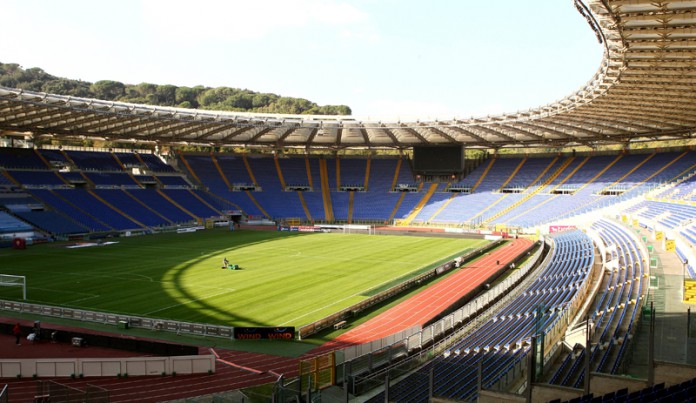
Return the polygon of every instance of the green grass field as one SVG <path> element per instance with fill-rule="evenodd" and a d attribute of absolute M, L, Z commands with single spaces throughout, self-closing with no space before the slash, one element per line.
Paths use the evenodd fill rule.
<path fill-rule="evenodd" d="M 26 275 L 28 302 L 141 316 L 232 326 L 302 326 L 363 300 L 388 286 L 421 272 L 446 258 L 483 246 L 487 241 L 431 237 L 328 234 L 310 234 L 258 231 L 229 231 L 218 229 L 185 234 L 166 234 L 117 239 L 114 245 L 69 249 L 58 243 L 31 246 L 26 250 L 0 250 L 0 274 Z M 0 287 L 0 299 L 21 299 L 20 287 Z M 242 268 L 234 271 L 221 269 L 223 257 Z"/>

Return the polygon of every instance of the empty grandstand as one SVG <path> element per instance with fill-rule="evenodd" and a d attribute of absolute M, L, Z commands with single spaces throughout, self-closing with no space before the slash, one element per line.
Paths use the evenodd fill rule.
<path fill-rule="evenodd" d="M 110 332 L 117 326 L 139 332 L 132 338 L 181 337 L 201 345 L 221 343 L 223 352 L 202 349 L 200 366 L 196 357 L 176 368 L 176 354 L 155 370 L 132 370 L 144 378 L 179 374 L 181 381 L 201 386 L 166 399 L 225 392 L 253 384 L 269 384 L 274 401 L 310 400 L 331 390 L 338 400 L 424 402 L 435 398 L 456 401 L 599 401 L 647 401 L 658 398 L 686 399 L 694 388 L 696 345 L 689 305 L 696 303 L 696 157 L 692 135 L 696 132 L 695 53 L 696 3 L 689 1 L 573 1 L 605 50 L 597 74 L 580 90 L 552 104 L 520 112 L 480 118 L 409 122 L 358 120 L 352 117 L 231 113 L 129 104 L 0 87 L 0 139 L 13 139 L 0 148 L 0 233 L 5 263 L 30 259 L 34 242 L 75 247 L 101 246 L 127 238 L 154 240 L 130 247 L 143 256 L 143 267 L 129 260 L 130 267 L 105 266 L 112 281 L 159 283 L 166 301 L 155 307 L 154 296 L 135 296 L 146 308 L 114 312 L 112 306 L 99 300 L 100 292 L 72 284 L 76 291 L 32 288 L 32 276 L 46 275 L 46 249 L 34 257 L 28 280 L 29 302 L 10 293 L 0 303 L 6 321 L 60 320 L 70 324 L 55 332 Z M 287 314 L 270 325 L 258 318 L 271 305 L 257 306 L 250 313 L 218 308 L 210 300 L 239 291 L 254 262 L 267 257 L 256 249 L 246 257 L 244 247 L 263 247 L 283 237 L 314 240 L 317 250 L 283 246 L 271 252 L 275 275 L 288 280 L 268 294 L 292 312 L 294 299 L 312 298 L 289 276 L 316 271 L 312 291 L 323 296 L 322 305 Z M 337 297 L 343 305 L 327 309 L 342 283 L 359 268 L 412 265 L 414 258 L 395 247 L 363 261 L 341 246 L 353 233 L 507 242 L 525 247 L 478 245 L 470 250 L 455 245 L 422 266 L 372 279 L 351 295 Z M 16 390 L 28 387 L 21 378 L 80 378 L 81 371 L 41 367 L 41 360 L 18 364 L 17 357 L 0 361 L 0 375 Z M 271 328 L 299 350 L 292 358 L 242 357 L 240 342 L 263 334 L 249 324 Z M 272 230 L 274 235 L 252 235 L 248 243 L 193 241 L 196 251 L 171 251 L 155 240 L 204 230 L 213 234 L 234 231 Z M 127 392 L 111 383 L 116 373 L 121 381 L 128 372 L 109 365 L 86 374 L 105 388 L 113 387 L 115 401 L 128 401 Z M 243 384 L 204 386 L 198 375 L 258 377 Z M 143 143 L 152 148 L 85 147 L 70 145 L 81 137 L 118 144 Z M 215 260 L 215 275 L 238 275 L 233 286 L 213 276 L 193 290 L 185 282 L 211 273 L 208 260 Z M 410 300 L 423 305 L 406 309 L 411 318 L 397 325 L 389 314 Z M 90 261 L 85 254 L 57 268 L 55 275 L 76 276 L 69 268 Z M 428 161 L 416 160 L 419 145 L 435 150 Z M 282 272 L 283 265 L 301 257 L 311 263 Z M 456 158 L 437 161 L 438 152 L 455 149 Z M 36 291 L 56 293 L 55 304 L 36 296 Z M 427 241 L 417 238 L 406 247 L 413 254 Z M 378 242 L 362 238 L 361 249 L 377 248 Z M 188 253 L 186 262 L 170 262 L 177 252 Z M 0 274 L 23 275 L 8 263 Z M 334 257 L 316 252 L 330 242 Z M 278 351 L 269 343 L 251 349 Z M 424 289 L 459 293 L 433 295 Z M 139 271 L 162 267 L 162 273 Z M 141 401 L 160 401 L 159 395 Z"/>

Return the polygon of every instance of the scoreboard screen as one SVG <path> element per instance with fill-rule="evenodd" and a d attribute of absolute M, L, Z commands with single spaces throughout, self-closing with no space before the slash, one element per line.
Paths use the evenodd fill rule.
<path fill-rule="evenodd" d="M 416 173 L 431 174 L 439 174 L 458 173 L 464 171 L 465 158 L 464 147 L 460 145 L 455 146 L 415 146 L 413 156 L 414 169 Z"/>

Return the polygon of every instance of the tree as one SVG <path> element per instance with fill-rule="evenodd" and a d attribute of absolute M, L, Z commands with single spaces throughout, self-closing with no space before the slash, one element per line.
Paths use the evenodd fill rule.
<path fill-rule="evenodd" d="M 177 87 L 173 85 L 158 85 L 156 88 L 156 94 L 160 105 L 172 106 L 175 105 L 176 99 L 176 93 Z"/>
<path fill-rule="evenodd" d="M 189 108 L 201 108 L 213 110 L 231 110 L 270 113 L 300 114 L 300 113 L 349 115 L 351 112 L 349 107 L 342 105 L 330 105 L 320 106 L 306 99 L 285 97 L 270 93 L 258 93 L 250 90 L 225 87 L 211 88 L 201 86 L 189 87 L 178 87 L 174 85 L 159 85 L 148 83 L 132 85 L 110 80 L 104 80 L 93 83 L 52 76 L 39 68 L 23 69 L 20 65 L 12 63 L 0 63 L 0 86 L 19 88 L 56 94 L 135 103 L 145 103 L 153 105 L 179 106 Z"/>
<path fill-rule="evenodd" d="M 95 98 L 106 100 L 116 100 L 121 97 L 125 94 L 125 85 L 120 82 L 108 80 L 103 80 L 95 82 L 90 89 L 93 94 Z"/>
<path fill-rule="evenodd" d="M 200 93 L 204 91 L 203 87 L 198 86 L 193 88 L 187 87 L 178 87 L 175 92 L 175 102 L 179 104 L 186 102 L 191 106 L 188 107 L 198 107 L 198 103 L 197 98 Z"/>

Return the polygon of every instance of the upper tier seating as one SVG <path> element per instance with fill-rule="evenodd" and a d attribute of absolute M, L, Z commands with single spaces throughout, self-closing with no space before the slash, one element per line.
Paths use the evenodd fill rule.
<path fill-rule="evenodd" d="M 34 149 L 18 148 L 8 148 L 0 147 L 0 166 L 9 169 L 48 169 L 46 165 L 36 153 Z"/>

